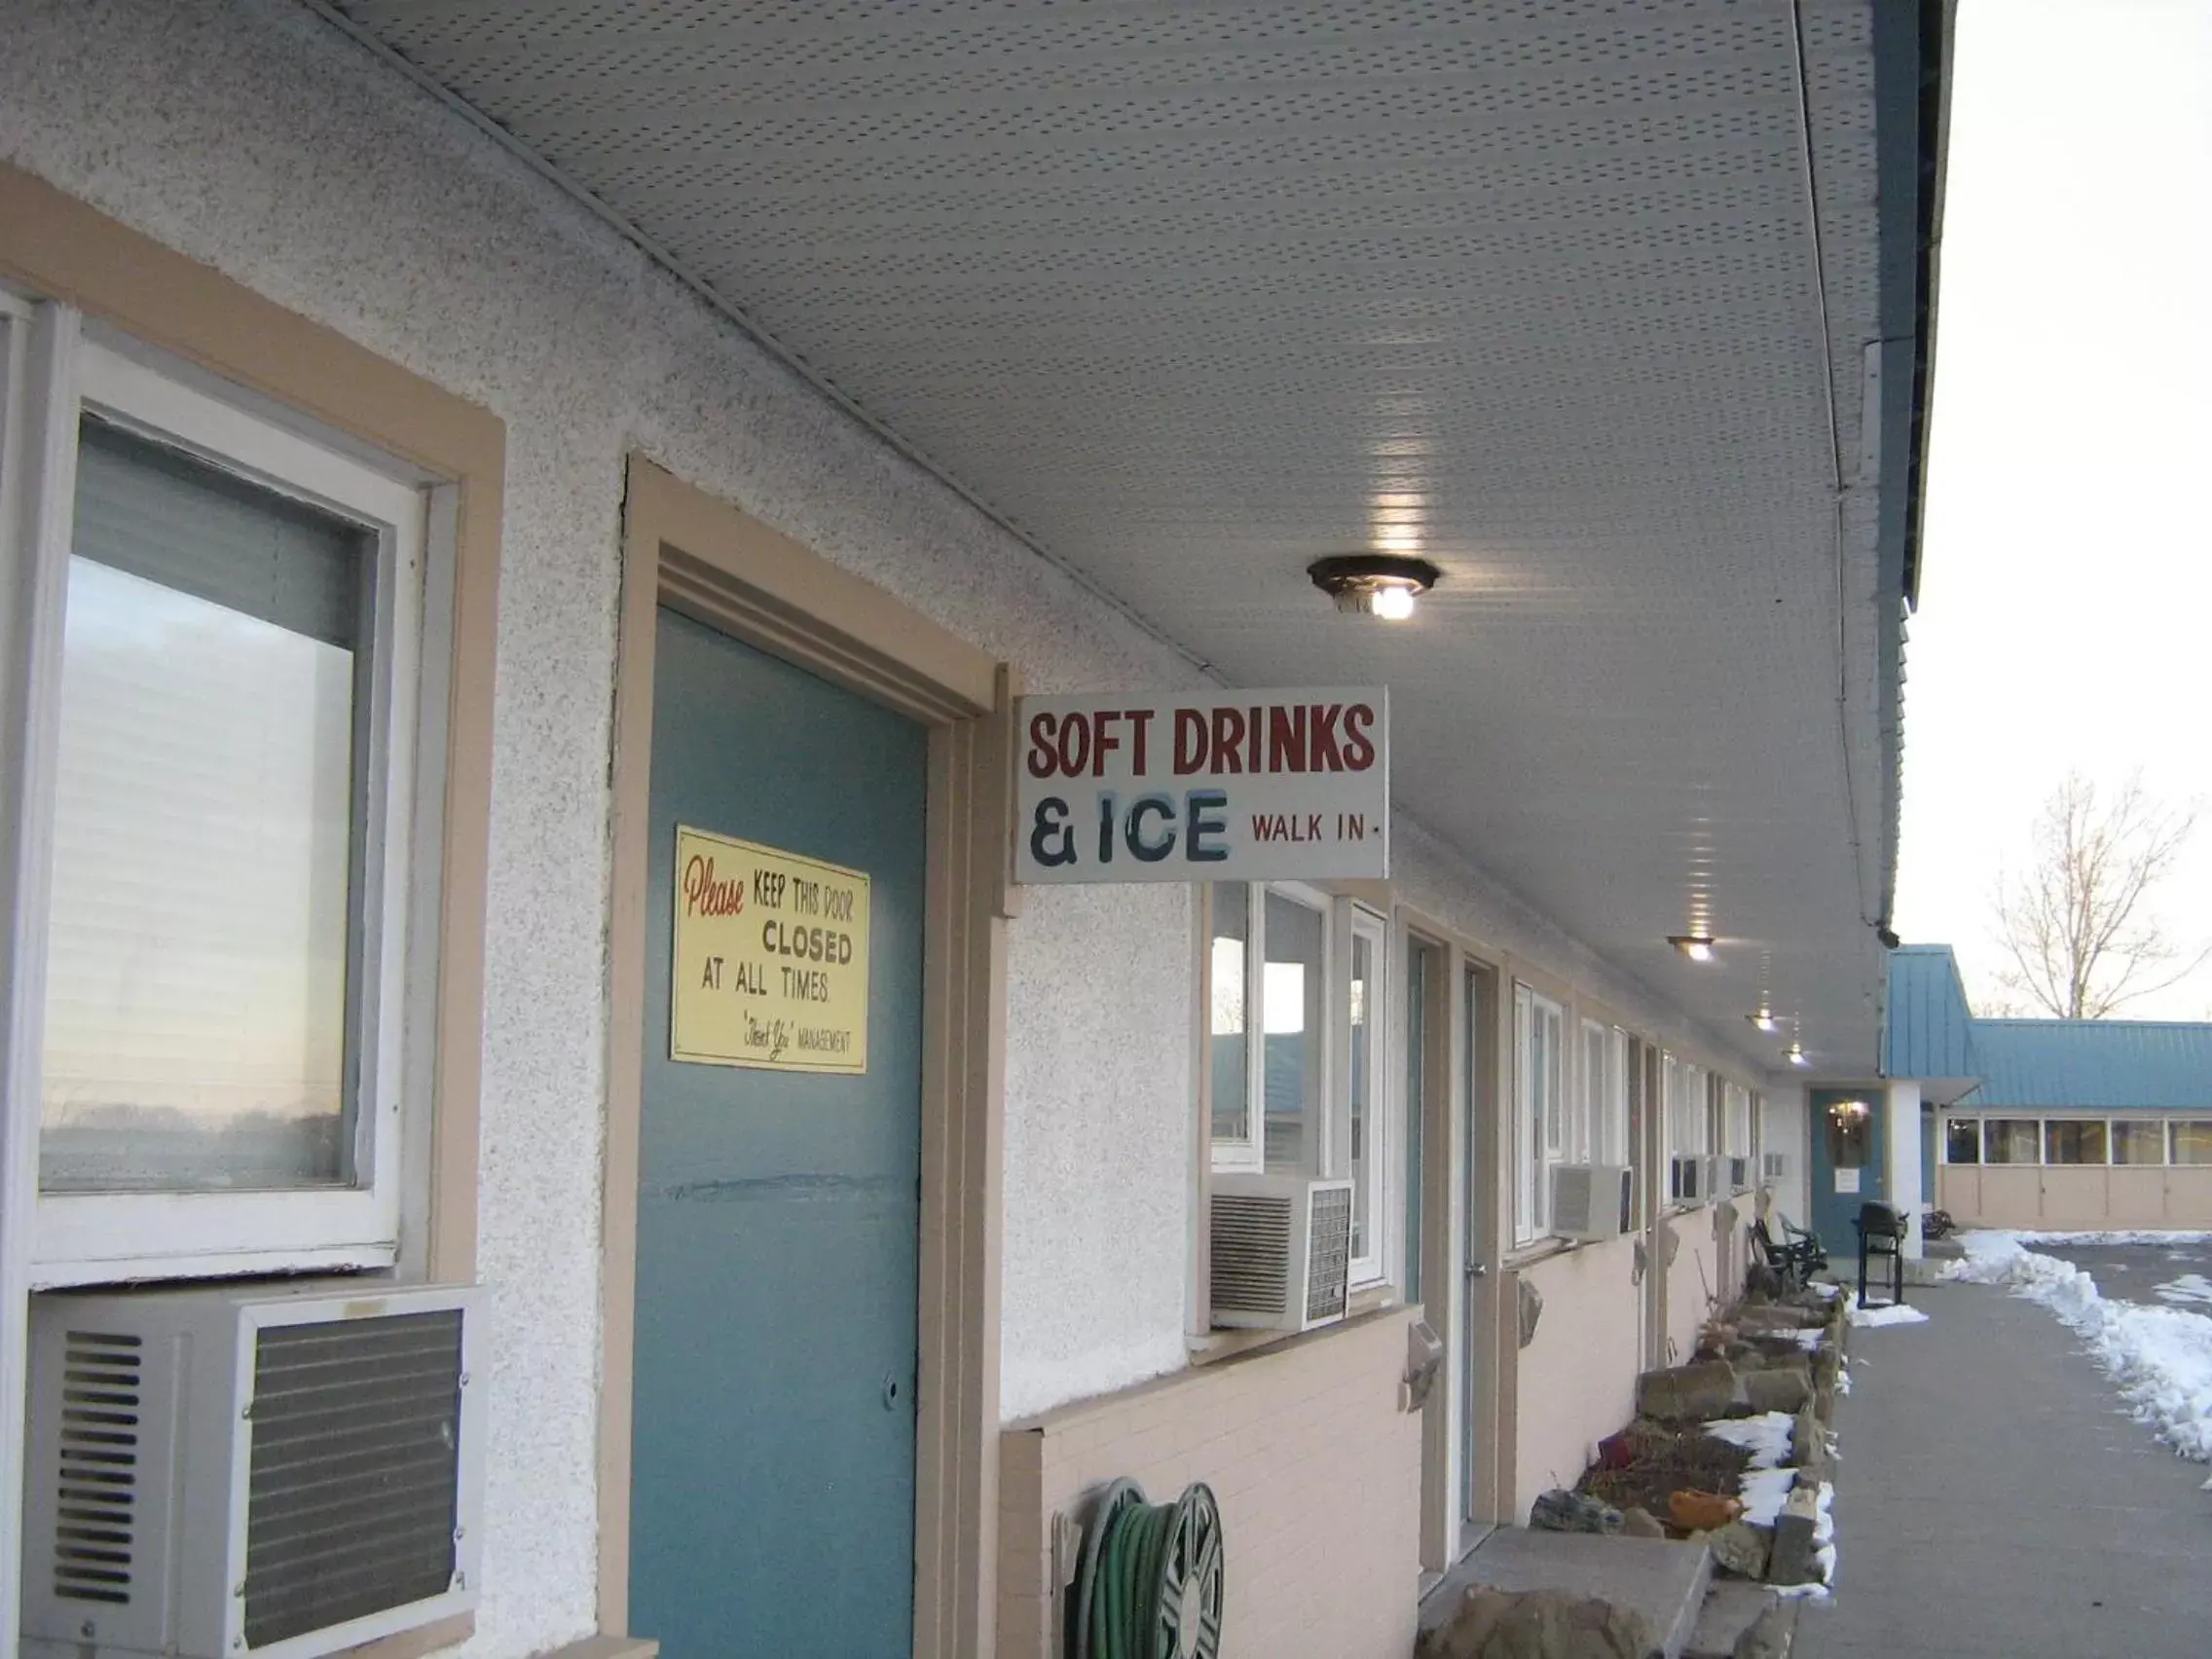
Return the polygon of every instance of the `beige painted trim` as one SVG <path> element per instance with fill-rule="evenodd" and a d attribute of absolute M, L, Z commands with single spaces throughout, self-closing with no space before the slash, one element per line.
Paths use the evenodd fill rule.
<path fill-rule="evenodd" d="M 438 1015 L 427 1260 L 420 1268 L 436 1280 L 466 1281 L 474 1277 L 484 971 L 484 925 L 504 452 L 504 424 L 484 410 L 67 196 L 31 174 L 0 162 L 0 275 L 44 297 L 61 300 L 233 383 L 247 387 L 454 485 L 457 505 L 453 645 L 441 877 Z"/>
<path fill-rule="evenodd" d="M 603 1354 L 599 1457 L 601 1630 L 618 1636 L 627 1625 L 637 1212 L 653 663 L 656 612 L 663 604 L 916 719 L 928 731 L 928 843 L 917 1408 L 915 1659 L 987 1659 L 995 1642 L 999 1445 L 999 1305 L 1006 995 L 1014 705 L 1020 689 L 1014 673 L 878 589 L 636 455 L 628 465 L 615 716 Z"/>

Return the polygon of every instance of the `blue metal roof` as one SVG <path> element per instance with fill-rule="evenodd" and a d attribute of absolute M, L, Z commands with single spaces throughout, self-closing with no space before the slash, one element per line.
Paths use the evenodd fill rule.
<path fill-rule="evenodd" d="M 1979 1108 L 2212 1109 L 2212 1024 L 2196 1022 L 2029 1019 L 1978 1019 L 1973 1022 L 1973 1049 L 1984 1083 L 1968 1103 Z"/>
<path fill-rule="evenodd" d="M 1966 1078 L 1981 1075 L 1973 1059 L 1972 1033 L 1975 1026 L 1951 947 L 1942 945 L 1906 945 L 1892 951 L 1889 967 L 1885 1067 L 1888 1076 L 1906 1078 Z"/>
<path fill-rule="evenodd" d="M 1899 1078 L 1981 1080 L 1962 1103 L 1975 1109 L 2212 1110 L 2212 1023 L 2117 1020 L 1996 1019 L 1972 1015 L 1950 946 L 1907 944 L 1891 952 L 1885 1046 L 1886 1075 Z"/>

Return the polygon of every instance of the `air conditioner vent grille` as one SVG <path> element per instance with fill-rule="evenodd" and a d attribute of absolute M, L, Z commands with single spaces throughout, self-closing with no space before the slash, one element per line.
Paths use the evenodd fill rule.
<path fill-rule="evenodd" d="M 1212 1200 L 1211 1240 L 1212 1302 L 1217 1309 L 1244 1312 L 1265 1312 L 1281 1309 L 1287 1292 L 1290 1249 L 1294 1218 L 1292 1201 L 1287 1198 L 1216 1194 Z"/>
<path fill-rule="evenodd" d="M 1341 1317 L 1346 1309 L 1353 1198 L 1350 1187 L 1322 1187 L 1315 1190 L 1312 1198 L 1306 1316 L 1309 1323 Z"/>
<path fill-rule="evenodd" d="M 461 1405 L 461 1312 L 453 1309 L 261 1329 L 255 1353 L 243 1628 L 250 1648 L 445 1594 L 456 1572 L 457 1482 Z"/>
<path fill-rule="evenodd" d="M 137 1519 L 139 1431 L 142 1397 L 142 1339 L 136 1335 L 70 1331 L 66 1334 L 54 1535 L 54 1593 L 60 1599 L 121 1605 L 129 1604 Z"/>

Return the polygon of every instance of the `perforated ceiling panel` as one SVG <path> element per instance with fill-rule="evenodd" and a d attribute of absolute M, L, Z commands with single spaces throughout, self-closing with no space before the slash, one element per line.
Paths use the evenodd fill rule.
<path fill-rule="evenodd" d="M 1390 683 L 1400 797 L 1417 815 L 1581 937 L 1739 1040 L 1760 977 L 1836 1064 L 1872 1062 L 1891 771 L 1878 736 L 1873 502 L 1858 488 L 1862 347 L 1879 336 L 1874 58 L 1866 0 L 1806 0 L 1801 59 L 1787 0 L 1632 3 L 1429 0 L 751 4 L 720 0 L 345 0 L 347 14 L 630 221 L 780 345 L 1031 540 L 1235 682 Z M 1447 571 L 1417 622 L 1397 628 L 1338 617 L 1302 574 L 1314 556 L 1363 548 L 1418 548 Z M 1715 972 L 1674 961 L 1663 938 L 1699 926 L 1743 942 Z"/>

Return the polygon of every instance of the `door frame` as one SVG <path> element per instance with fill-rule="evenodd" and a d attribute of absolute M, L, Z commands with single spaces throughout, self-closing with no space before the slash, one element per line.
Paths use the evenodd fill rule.
<path fill-rule="evenodd" d="M 627 463 L 613 732 L 602 1352 L 599 1434 L 598 1619 L 605 1635 L 628 1635 L 634 1325 L 647 894 L 648 814 L 656 614 L 664 605 L 912 719 L 927 731 L 928 766 L 916 1412 L 914 1659 L 988 1656 L 995 1641 L 999 1420 L 999 1302 L 1004 1098 L 1007 918 L 1015 911 L 1010 854 L 1014 673 L 887 593 L 634 453 Z"/>

